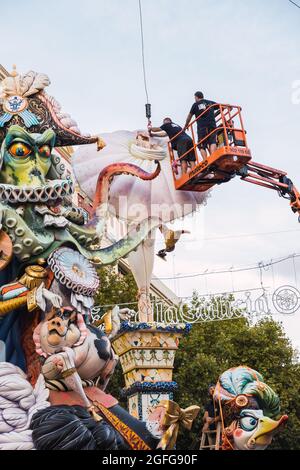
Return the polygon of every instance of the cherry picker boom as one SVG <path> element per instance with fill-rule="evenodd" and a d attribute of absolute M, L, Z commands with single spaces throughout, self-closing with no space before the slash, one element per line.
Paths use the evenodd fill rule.
<path fill-rule="evenodd" d="M 187 128 L 193 141 L 193 146 L 179 158 L 172 148 L 172 142 L 182 131 L 172 138 L 168 144 L 169 151 L 175 188 L 179 190 L 203 192 L 214 186 L 226 183 L 238 175 L 243 181 L 277 191 L 280 196 L 289 200 L 292 211 L 297 214 L 300 223 L 300 193 L 285 172 L 253 161 L 250 149 L 248 147 L 246 133 L 243 122 L 240 106 L 224 104 L 213 104 L 205 109 L 198 117 L 191 122 Z M 194 127 L 197 125 L 197 120 L 209 112 L 214 106 L 216 125 L 205 137 L 198 141 Z M 213 134 L 216 134 L 217 150 L 203 159 L 199 155 L 198 149 L 207 147 L 206 143 Z M 195 165 L 186 173 L 180 173 L 181 160 L 190 152 L 194 152 L 196 157 Z"/>

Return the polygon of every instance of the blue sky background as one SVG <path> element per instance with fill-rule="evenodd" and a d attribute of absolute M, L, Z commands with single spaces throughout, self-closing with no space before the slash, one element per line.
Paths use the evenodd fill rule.
<path fill-rule="evenodd" d="M 177 123 L 183 123 L 193 100 L 193 92 L 199 89 L 208 97 L 217 101 L 239 104 L 243 107 L 244 120 L 254 160 L 284 169 L 300 188 L 300 132 L 300 93 L 292 87 L 300 87 L 300 20 L 300 10 L 285 0 L 143 0 L 146 60 L 149 92 L 153 111 L 153 124 L 160 124 L 163 117 L 169 114 Z M 0 62 L 9 70 L 14 62 L 21 73 L 30 69 L 47 73 L 53 81 L 49 90 L 62 104 L 63 109 L 74 117 L 83 131 L 96 132 L 141 128 L 145 123 L 144 110 L 145 100 L 142 77 L 138 7 L 138 0 L 55 0 L 51 1 L 15 0 L 11 2 L 0 0 L 1 12 L 1 27 Z M 239 266 L 300 252 L 300 227 L 287 202 L 274 193 L 236 180 L 215 189 L 202 215 L 189 222 L 195 233 L 178 244 L 176 253 L 170 256 L 167 264 L 157 259 L 154 273 L 163 277 L 233 266 Z M 230 288 L 239 289 L 260 286 L 258 272 L 252 271 L 236 276 L 225 275 L 166 282 L 181 296 L 190 295 L 194 287 L 202 292 L 219 292 Z M 294 265 L 289 261 L 264 274 L 266 284 L 276 287 L 285 283 L 300 287 L 300 257 Z M 280 317 L 293 341 L 300 346 L 300 311 L 290 318 Z M 241 235 L 291 230 L 286 233 L 237 237 Z M 198 232 L 197 222 L 204 228 Z"/>

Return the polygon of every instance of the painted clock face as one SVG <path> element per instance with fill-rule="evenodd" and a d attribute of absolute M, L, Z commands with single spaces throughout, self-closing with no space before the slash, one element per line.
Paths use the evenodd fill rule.
<path fill-rule="evenodd" d="M 4 101 L 4 105 L 3 106 L 6 112 L 13 114 L 17 114 L 25 110 L 28 104 L 27 99 L 17 95 L 13 95 Z"/>

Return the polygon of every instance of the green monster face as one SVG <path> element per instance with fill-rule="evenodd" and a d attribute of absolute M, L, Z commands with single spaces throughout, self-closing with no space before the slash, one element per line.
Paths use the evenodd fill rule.
<path fill-rule="evenodd" d="M 48 129 L 42 134 L 31 134 L 21 127 L 16 125 L 10 127 L 2 146 L 1 153 L 1 160 L 0 183 L 12 185 L 20 187 L 27 187 L 34 188 L 44 186 L 46 181 L 46 176 L 52 164 L 51 159 L 51 152 L 55 142 L 55 134 L 52 129 Z"/>

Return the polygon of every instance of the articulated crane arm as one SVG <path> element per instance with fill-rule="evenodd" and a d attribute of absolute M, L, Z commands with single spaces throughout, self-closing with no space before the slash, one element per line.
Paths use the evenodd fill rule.
<path fill-rule="evenodd" d="M 280 196 L 290 200 L 290 206 L 293 212 L 298 214 L 298 220 L 300 223 L 300 193 L 294 185 L 290 178 L 287 177 L 287 173 L 255 162 L 251 160 L 239 170 L 235 173 L 240 176 L 242 180 L 254 184 L 271 189 L 276 190 Z"/>

